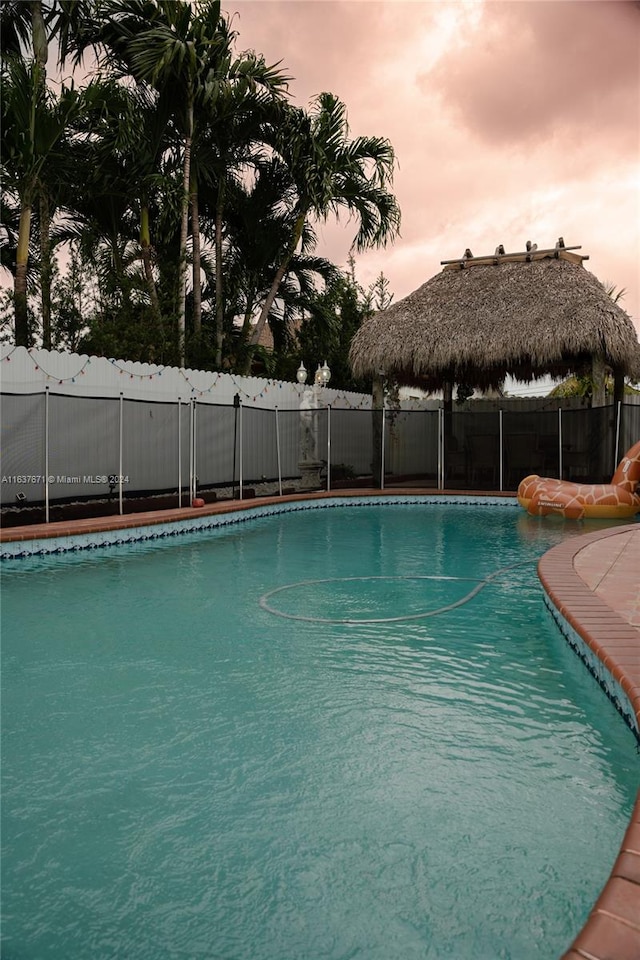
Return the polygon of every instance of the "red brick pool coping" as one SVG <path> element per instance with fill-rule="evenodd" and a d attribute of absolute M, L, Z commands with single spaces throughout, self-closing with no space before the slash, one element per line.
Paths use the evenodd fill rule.
<path fill-rule="evenodd" d="M 631 704 L 640 726 L 640 630 L 638 626 L 638 600 L 640 593 L 640 526 L 636 523 L 569 538 L 550 550 L 539 560 L 538 573 L 544 588 L 553 604 L 621 685 Z M 561 960 L 640 960 L 640 791 L 629 824 L 610 876 L 585 925 Z"/>
<path fill-rule="evenodd" d="M 570 538 L 547 552 L 539 561 L 538 572 L 544 588 L 553 604 L 620 684 L 628 697 L 640 726 L 640 609 L 638 575 L 633 580 L 633 571 L 640 569 L 640 528 L 636 523 Z M 631 819 L 609 878 L 584 927 L 561 960 L 640 960 L 640 790 Z M 430 495 L 463 496 L 513 496 L 513 493 L 477 492 L 412 488 L 389 488 L 382 491 L 368 488 L 218 502 L 199 508 L 183 508 L 0 529 L 0 543 L 69 536 L 173 522 L 285 502 L 340 497 Z"/>
<path fill-rule="evenodd" d="M 294 494 L 279 496 L 255 497 L 243 500 L 223 500 L 197 508 L 188 507 L 90 518 L 80 520 L 60 521 L 0 529 L 0 542 L 22 541 L 92 533 L 174 522 L 258 507 L 304 500 L 324 499 L 328 497 L 361 497 L 386 495 L 406 496 L 410 495 L 425 496 L 472 496 L 515 497 L 515 492 L 475 492 L 456 490 L 439 490 L 408 486 L 381 489 L 370 488 L 342 489 L 328 492 L 322 491 L 305 494 Z"/>

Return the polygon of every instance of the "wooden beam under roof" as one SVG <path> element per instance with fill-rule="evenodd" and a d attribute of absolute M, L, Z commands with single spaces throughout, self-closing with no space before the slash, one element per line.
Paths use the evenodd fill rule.
<path fill-rule="evenodd" d="M 549 258 L 562 259 L 577 264 L 589 259 L 588 255 L 576 254 L 570 251 L 580 250 L 582 246 L 565 247 L 561 245 L 554 248 L 540 250 L 534 247 L 526 251 L 507 253 L 495 253 L 491 255 L 473 256 L 465 255 L 454 260 L 440 261 L 445 270 L 460 269 L 478 265 L 497 265 L 510 262 L 529 262 Z"/>

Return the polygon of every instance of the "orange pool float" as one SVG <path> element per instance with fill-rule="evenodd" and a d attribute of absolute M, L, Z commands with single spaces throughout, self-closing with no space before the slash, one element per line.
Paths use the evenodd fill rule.
<path fill-rule="evenodd" d="M 542 516 L 555 513 L 571 519 L 581 519 L 585 517 L 622 519 L 632 517 L 640 511 L 640 493 L 637 488 L 640 482 L 640 440 L 628 450 L 618 466 L 609 484 L 583 484 L 532 475 L 522 480 L 518 488 L 517 495 L 520 505 L 532 515 Z"/>

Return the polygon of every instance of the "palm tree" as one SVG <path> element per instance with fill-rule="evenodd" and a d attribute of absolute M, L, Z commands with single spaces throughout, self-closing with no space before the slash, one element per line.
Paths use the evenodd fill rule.
<path fill-rule="evenodd" d="M 626 296 L 626 288 L 619 288 L 613 283 L 609 281 L 604 281 L 602 284 L 608 296 L 612 299 L 614 303 L 618 303 Z"/>
<path fill-rule="evenodd" d="M 315 100 L 310 114 L 297 108 L 288 108 L 286 120 L 278 128 L 274 146 L 287 164 L 296 192 L 293 227 L 290 238 L 251 336 L 252 345 L 258 342 L 288 265 L 300 242 L 308 217 L 326 220 L 330 214 L 338 215 L 342 208 L 358 219 L 359 227 L 352 246 L 359 251 L 372 246 L 383 246 L 397 235 L 400 222 L 400 212 L 395 198 L 388 189 L 392 182 L 395 159 L 393 148 L 387 139 L 361 136 L 350 141 L 345 105 L 333 94 L 323 93 Z"/>
<path fill-rule="evenodd" d="M 29 346 L 30 335 L 27 312 L 27 272 L 33 208 L 38 196 L 45 192 L 46 168 L 54 152 L 65 136 L 73 119 L 80 113 L 84 99 L 79 92 L 64 85 L 57 99 L 42 82 L 41 67 L 36 60 L 29 63 L 17 58 L 8 58 L 3 62 L 2 77 L 3 88 L 2 109 L 3 141 L 2 171 L 6 189 L 19 199 L 20 216 L 14 285 L 15 303 L 15 336 L 17 345 Z M 41 234 L 48 234 L 48 223 L 41 223 Z"/>
<path fill-rule="evenodd" d="M 221 15 L 220 0 L 203 0 L 193 5 L 183 0 L 106 0 L 102 10 L 103 21 L 99 38 L 109 49 L 109 56 L 116 56 L 123 70 L 140 82 L 149 83 L 171 102 L 175 119 L 182 136 L 183 165 L 180 246 L 180 281 L 178 303 L 178 325 L 181 362 L 184 362 L 185 338 L 187 248 L 189 207 L 191 199 L 191 156 L 194 133 L 203 113 L 210 109 L 231 80 L 242 80 L 246 83 L 270 86 L 276 89 L 286 81 L 275 67 L 267 67 L 261 58 L 232 58 L 231 45 L 236 35 L 230 30 L 228 18 Z"/>
<path fill-rule="evenodd" d="M 17 109 L 13 119 L 27 121 L 31 146 L 24 138 L 21 148 L 17 147 L 18 130 L 10 148 L 9 168 L 17 161 L 22 167 L 21 221 L 16 268 L 16 336 L 24 343 L 29 337 L 26 309 L 26 276 L 32 209 L 37 202 L 40 246 L 40 281 L 44 347 L 51 348 L 51 282 L 52 268 L 50 227 L 52 214 L 51 203 L 55 189 L 54 184 L 65 179 L 59 167 L 56 176 L 47 177 L 56 149 L 64 138 L 55 136 L 56 112 L 53 108 L 53 99 L 47 89 L 46 70 L 50 38 L 58 37 L 62 62 L 71 38 L 88 16 L 92 3 L 85 0 L 51 0 L 47 3 L 37 0 L 26 3 L 15 0 L 5 0 L 0 11 L 0 31 L 3 59 L 21 64 L 27 70 L 26 52 L 31 48 L 33 58 L 29 73 L 30 107 L 14 98 L 13 107 Z M 35 157 L 31 157 L 31 178 L 24 164 L 29 164 L 28 152 L 47 146 L 46 164 L 39 164 L 39 173 L 35 172 Z M 66 106 L 73 113 L 72 95 L 67 96 L 63 90 L 56 120 L 63 119 Z M 43 136 L 39 136 L 36 127 L 43 123 L 43 111 L 51 113 Z M 19 78 L 27 90 L 25 71 Z M 65 151 L 60 152 L 57 159 L 64 158 Z M 15 167 L 12 186 L 16 186 Z"/>
<path fill-rule="evenodd" d="M 239 202 L 245 196 L 244 185 L 251 180 L 260 165 L 264 165 L 266 158 L 264 140 L 268 127 L 277 124 L 281 111 L 276 86 L 267 76 L 268 69 L 254 58 L 235 62 L 229 70 L 229 83 L 221 88 L 215 107 L 203 121 L 196 154 L 196 179 L 207 187 L 214 216 L 215 272 L 215 323 L 216 365 L 219 370 L 222 362 L 225 304 L 224 275 L 223 265 L 226 209 L 229 197 Z M 195 247 L 196 231 L 194 225 L 194 297 L 200 280 L 195 273 Z M 264 81 L 262 89 L 255 84 L 255 76 L 261 76 Z"/>
<path fill-rule="evenodd" d="M 231 322 L 235 316 L 241 321 L 240 328 L 235 330 L 236 367 L 241 370 L 250 362 L 251 352 L 248 348 L 252 328 L 251 319 L 262 307 L 269 293 L 273 277 L 286 251 L 294 224 L 293 202 L 295 194 L 287 168 L 279 157 L 258 160 L 256 173 L 251 180 L 229 184 L 226 221 L 227 241 L 224 263 L 228 293 L 226 316 L 227 331 L 231 333 Z M 298 251 L 289 260 L 280 289 L 280 297 L 288 314 L 317 291 L 317 279 L 332 283 L 338 273 L 337 268 L 327 260 L 313 255 L 317 237 L 308 222 L 304 227 Z M 274 302 L 267 319 L 277 339 L 277 328 L 283 326 L 285 310 L 276 311 Z"/>
<path fill-rule="evenodd" d="M 21 56 L 30 48 L 36 61 L 45 69 L 48 59 L 48 47 L 52 40 L 57 40 L 60 66 L 65 63 L 70 53 L 79 49 L 80 37 L 83 50 L 94 45 L 92 37 L 96 23 L 94 16 L 96 4 L 94 0 L 11 0 L 3 0 L 0 10 L 0 42 L 3 56 Z"/>
<path fill-rule="evenodd" d="M 0 197 L 0 229 L 1 233 L 0 252 L 0 265 L 15 277 L 16 267 L 16 257 L 19 233 L 20 211 L 19 203 L 10 197 L 6 190 Z"/>
<path fill-rule="evenodd" d="M 139 221 L 139 252 L 153 314 L 161 334 L 163 324 L 153 266 L 151 238 L 151 216 L 152 198 L 162 194 L 172 186 L 172 176 L 167 177 L 162 158 L 168 143 L 169 116 L 161 107 L 156 93 L 148 87 L 140 85 L 133 88 L 112 80 L 100 81 L 100 96 L 95 98 L 94 116 L 87 116 L 86 121 L 92 132 L 91 142 L 87 144 L 84 166 L 88 168 L 92 182 L 102 180 L 102 171 L 111 177 L 106 185 L 97 184 L 97 196 L 101 197 L 100 203 L 111 203 L 110 193 L 114 199 L 120 197 L 127 210 L 136 211 Z"/>
<path fill-rule="evenodd" d="M 59 223 L 54 234 L 59 241 L 75 241 L 97 282 L 98 306 L 95 316 L 102 327 L 101 342 L 107 350 L 122 349 L 125 342 L 136 351 L 136 359 L 168 359 L 166 336 L 168 326 L 161 310 L 168 300 L 159 294 L 149 238 L 150 223 L 156 223 L 156 242 L 160 241 L 160 221 L 161 205 L 168 207 L 174 222 L 177 210 L 170 193 L 175 187 L 171 171 L 166 171 L 163 161 L 155 168 L 146 166 L 153 151 L 151 141 L 145 138 L 144 114 L 138 113 L 128 91 L 115 85 L 115 90 L 108 85 L 102 89 L 102 111 L 95 117 L 88 110 L 85 118 L 93 131 L 91 138 L 77 146 L 74 156 L 75 167 L 69 184 L 75 195 L 69 203 L 67 218 Z M 127 119 L 138 118 L 139 126 L 132 129 Z M 139 151 L 136 145 L 141 137 L 145 141 Z"/>
<path fill-rule="evenodd" d="M 2 15 L 3 54 L 19 58 L 23 49 L 31 42 L 35 68 L 33 79 L 41 87 L 39 99 L 42 103 L 46 98 L 46 66 L 48 54 L 48 42 L 41 1 L 35 0 L 29 4 L 19 4 L 13 0 L 3 6 Z M 50 212 L 46 190 L 41 187 L 39 195 L 41 275 L 41 288 L 43 335 L 43 346 L 51 348 L 50 295 L 51 263 L 49 230 L 50 226 Z M 20 330 L 20 339 L 28 341 L 29 337 L 26 301 L 26 274 L 28 259 L 29 238 L 27 238 L 25 251 L 26 214 L 25 210 L 20 221 L 22 237 L 18 242 L 20 253 L 20 274 L 17 291 L 14 286 L 16 309 L 16 344 L 18 340 L 18 330 Z M 31 224 L 31 210 L 29 210 L 29 236 Z M 18 276 L 17 264 L 14 285 Z M 24 298 L 21 292 L 24 283 Z"/>

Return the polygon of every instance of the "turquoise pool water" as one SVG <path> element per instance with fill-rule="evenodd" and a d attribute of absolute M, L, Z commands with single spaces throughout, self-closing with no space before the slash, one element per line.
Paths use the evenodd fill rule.
<path fill-rule="evenodd" d="M 389 505 L 313 510 L 254 520 L 187 538 L 7 563 L 3 571 L 2 956 L 8 960 L 211 958 L 217 960 L 477 960 L 558 958 L 582 925 L 612 865 L 632 807 L 640 767 L 632 734 L 559 633 L 543 604 L 534 564 L 543 551 L 578 525 L 535 521 L 510 508 Z"/>

